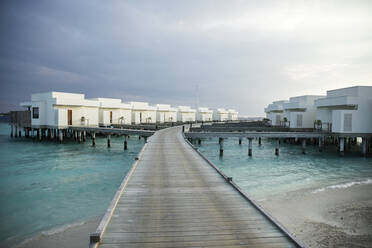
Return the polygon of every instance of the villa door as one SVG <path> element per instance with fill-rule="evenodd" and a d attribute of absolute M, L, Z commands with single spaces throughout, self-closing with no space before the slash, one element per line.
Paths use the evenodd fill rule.
<path fill-rule="evenodd" d="M 112 115 L 112 111 L 110 111 L 110 124 L 112 124 L 112 118 L 113 120 Z"/>
<path fill-rule="evenodd" d="M 72 110 L 68 110 L 68 125 L 72 125 Z"/>

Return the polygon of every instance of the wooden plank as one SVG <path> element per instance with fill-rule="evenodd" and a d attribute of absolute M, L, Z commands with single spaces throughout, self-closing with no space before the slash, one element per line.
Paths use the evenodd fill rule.
<path fill-rule="evenodd" d="M 184 141 L 179 128 L 170 128 L 156 132 L 151 138 L 128 182 L 125 189 L 116 205 L 115 209 L 100 242 L 100 247 L 225 247 L 239 247 L 243 246 L 258 247 L 297 247 L 276 225 L 271 222 L 239 193 L 222 177 L 211 167 Z"/>

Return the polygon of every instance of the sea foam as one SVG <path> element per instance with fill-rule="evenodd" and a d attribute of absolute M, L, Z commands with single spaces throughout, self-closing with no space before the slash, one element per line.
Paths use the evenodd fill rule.
<path fill-rule="evenodd" d="M 311 192 L 313 193 L 317 193 L 322 192 L 326 190 L 333 189 L 339 189 L 348 188 L 353 186 L 358 185 L 372 184 L 372 179 L 367 179 L 363 181 L 356 181 L 345 183 L 340 184 L 332 185 L 325 187 L 320 188 L 313 191 Z"/>

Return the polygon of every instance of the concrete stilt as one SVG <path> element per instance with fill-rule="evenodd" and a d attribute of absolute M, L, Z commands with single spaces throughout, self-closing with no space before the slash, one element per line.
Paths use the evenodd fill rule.
<path fill-rule="evenodd" d="M 63 130 L 59 130 L 59 143 L 62 143 L 63 139 Z"/>
<path fill-rule="evenodd" d="M 302 139 L 302 154 L 306 154 L 306 139 L 304 139 L 306 138 Z"/>
<path fill-rule="evenodd" d="M 252 138 L 248 138 L 248 156 L 250 156 L 251 158 L 252 154 Z"/>
<path fill-rule="evenodd" d="M 258 139 L 258 143 L 261 147 L 261 137 L 259 137 Z"/>
<path fill-rule="evenodd" d="M 83 131 L 83 142 L 87 141 L 86 140 L 86 131 Z"/>
<path fill-rule="evenodd" d="M 15 133 L 14 137 L 18 137 L 18 128 L 16 124 L 15 126 Z"/>
<path fill-rule="evenodd" d="M 110 133 L 107 137 L 107 146 L 108 148 L 112 145 L 110 144 L 111 142 L 111 137 Z"/>
<path fill-rule="evenodd" d="M 222 157 L 223 155 L 223 143 L 224 139 L 223 138 L 219 138 L 219 146 L 220 144 L 219 156 Z"/>
<path fill-rule="evenodd" d="M 77 136 L 77 131 L 74 131 L 74 139 L 76 142 L 78 137 Z"/>
<path fill-rule="evenodd" d="M 139 139 L 140 141 L 141 137 L 140 135 L 138 139 Z"/>
<path fill-rule="evenodd" d="M 81 143 L 82 141 L 82 133 L 80 130 L 78 133 L 78 142 Z"/>
<path fill-rule="evenodd" d="M 201 139 L 198 139 L 198 144 L 201 145 Z"/>
<path fill-rule="evenodd" d="M 276 142 L 275 155 L 278 156 L 279 154 L 279 147 L 280 141 L 278 138 Z"/>
<path fill-rule="evenodd" d="M 366 156 L 367 150 L 367 145 L 366 138 L 364 137 L 362 137 L 362 155 L 365 156 Z"/>
<path fill-rule="evenodd" d="M 96 135 L 94 131 L 91 135 L 92 139 L 92 146 L 94 147 L 96 144 Z"/>
<path fill-rule="evenodd" d="M 34 130 L 35 129 L 31 128 L 31 138 L 34 139 Z"/>
<path fill-rule="evenodd" d="M 345 138 L 339 138 L 339 146 L 340 156 L 344 156 L 344 144 Z"/>
<path fill-rule="evenodd" d="M 124 150 L 127 150 L 127 136 L 124 136 Z"/>
<path fill-rule="evenodd" d="M 50 131 L 51 139 L 54 139 L 54 129 L 51 129 Z"/>
<path fill-rule="evenodd" d="M 323 139 L 320 137 L 318 140 L 318 146 L 319 152 L 322 152 L 323 150 Z"/>
<path fill-rule="evenodd" d="M 242 138 L 239 138 L 239 145 L 243 144 L 242 143 Z"/>
<path fill-rule="evenodd" d="M 13 130 L 14 126 L 12 124 L 11 127 L 11 132 L 10 136 L 13 137 Z"/>
<path fill-rule="evenodd" d="M 40 127 L 38 131 L 38 136 L 40 142 L 42 139 L 42 130 Z"/>
<path fill-rule="evenodd" d="M 21 128 L 19 128 L 18 134 L 19 132 L 19 137 L 23 137 L 22 136 Z"/>

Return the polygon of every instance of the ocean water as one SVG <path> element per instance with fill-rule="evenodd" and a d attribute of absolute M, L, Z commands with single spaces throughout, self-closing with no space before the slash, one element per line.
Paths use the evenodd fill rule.
<path fill-rule="evenodd" d="M 106 145 L 106 139 L 97 137 L 96 142 L 96 147 L 92 147 L 89 137 L 86 143 L 80 144 L 76 142 L 65 140 L 62 145 L 57 142 L 47 141 L 39 142 L 24 138 L 10 138 L 10 129 L 8 124 L 0 123 L 0 236 L 1 246 L 7 247 L 11 246 L 40 233 L 50 230 L 54 230 L 64 226 L 87 221 L 101 217 L 105 212 L 121 182 L 130 168 L 136 156 L 143 146 L 144 140 L 138 140 L 138 136 L 132 136 L 128 141 L 128 150 L 123 152 L 123 137 L 112 137 L 110 150 Z"/>
<path fill-rule="evenodd" d="M 276 195 L 298 190 L 307 189 L 312 189 L 313 194 L 322 191 L 348 187 L 361 184 L 372 184 L 372 158 L 361 157 L 360 147 L 356 147 L 351 151 L 346 151 L 345 157 L 340 157 L 337 152 L 335 146 L 326 146 L 324 151 L 319 153 L 317 145 L 307 145 L 306 154 L 302 155 L 301 145 L 281 143 L 279 156 L 275 156 L 274 152 L 276 143 L 272 140 L 262 140 L 262 144 L 260 147 L 257 140 L 253 140 L 252 148 L 253 152 L 253 157 L 248 157 L 248 141 L 244 139 L 242 145 L 238 145 L 238 138 L 224 139 L 224 155 L 221 159 L 219 155 L 219 147 L 217 139 L 210 139 L 202 140 L 202 145 L 195 145 L 202 153 L 226 174 L 231 177 L 237 184 L 255 200 L 263 200 Z"/>

